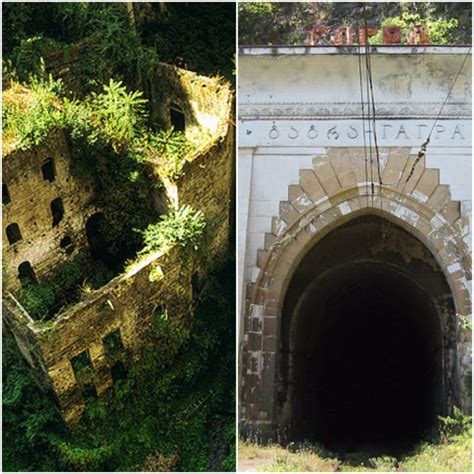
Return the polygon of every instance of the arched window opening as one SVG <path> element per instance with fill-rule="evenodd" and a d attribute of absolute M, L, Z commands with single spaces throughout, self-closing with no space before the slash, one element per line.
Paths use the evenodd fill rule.
<path fill-rule="evenodd" d="M 72 245 L 72 240 L 70 236 L 66 236 L 62 238 L 60 242 L 60 247 L 64 249 L 65 249 L 69 246 Z"/>
<path fill-rule="evenodd" d="M 115 357 L 123 351 L 123 345 L 121 337 L 120 330 L 118 329 L 108 335 L 103 339 L 103 343 L 106 354 L 110 357 Z"/>
<path fill-rule="evenodd" d="M 6 231 L 7 237 L 9 244 L 13 244 L 23 239 L 18 224 L 14 223 L 11 224 L 6 227 Z"/>
<path fill-rule="evenodd" d="M 22 285 L 23 286 L 27 286 L 29 284 L 37 283 L 37 280 L 35 274 L 31 265 L 30 262 L 26 261 L 20 264 L 18 268 L 18 273 L 20 281 Z"/>
<path fill-rule="evenodd" d="M 89 352 L 88 350 L 84 350 L 76 356 L 70 359 L 71 364 L 75 375 L 77 380 L 79 381 L 84 378 L 86 378 L 87 374 L 93 369 L 93 367 Z"/>
<path fill-rule="evenodd" d="M 51 203 L 51 210 L 53 218 L 53 221 L 52 226 L 54 227 L 58 225 L 62 219 L 64 215 L 64 210 L 63 203 L 61 198 L 55 198 Z"/>

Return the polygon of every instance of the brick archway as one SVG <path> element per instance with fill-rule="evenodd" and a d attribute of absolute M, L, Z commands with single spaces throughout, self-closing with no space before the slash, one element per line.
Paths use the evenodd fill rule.
<path fill-rule="evenodd" d="M 330 232 L 352 219 L 365 214 L 375 214 L 403 228 L 423 243 L 437 261 L 449 285 L 457 315 L 467 316 L 472 312 L 468 286 L 471 263 L 468 249 L 463 240 L 465 223 L 459 212 L 459 203 L 451 200 L 449 187 L 439 183 L 439 170 L 425 168 L 424 160 L 419 162 L 411 179 L 406 185 L 376 187 L 373 197 L 365 176 L 363 149 L 358 148 L 344 149 L 329 149 L 327 156 L 314 157 L 312 169 L 300 170 L 299 184 L 288 187 L 288 201 L 281 202 L 279 216 L 272 219 L 272 232 L 265 235 L 265 248 L 258 251 L 257 264 L 260 270 L 256 282 L 248 285 L 244 326 L 242 407 L 243 431 L 263 438 L 278 437 L 279 428 L 274 414 L 277 394 L 275 383 L 279 345 L 280 321 L 284 296 L 295 270 L 308 251 Z M 381 149 L 383 183 L 405 182 L 416 156 L 410 154 L 410 149 Z M 459 347 L 470 338 L 468 331 L 459 329 L 457 343 Z M 466 405 L 471 402 L 462 400 Z"/>

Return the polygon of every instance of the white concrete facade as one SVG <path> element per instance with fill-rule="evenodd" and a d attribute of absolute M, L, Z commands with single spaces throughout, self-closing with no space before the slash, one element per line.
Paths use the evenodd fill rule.
<path fill-rule="evenodd" d="M 298 184 L 300 169 L 311 169 L 314 156 L 325 156 L 329 147 L 364 147 L 364 126 L 366 134 L 365 143 L 374 145 L 373 134 L 368 132 L 367 119 L 363 125 L 360 91 L 359 58 L 365 88 L 365 55 L 356 47 L 306 47 L 242 48 L 239 57 L 239 137 L 238 184 L 239 220 L 238 224 L 239 296 L 241 322 L 244 318 L 246 285 L 257 280 L 259 269 L 257 265 L 257 251 L 264 248 L 265 233 L 272 231 L 272 218 L 279 215 L 280 201 L 288 201 L 288 185 Z M 460 201 L 462 214 L 468 217 L 469 224 L 463 237 L 471 249 L 471 58 L 467 47 L 371 47 L 371 57 L 376 115 L 376 131 L 379 147 L 410 147 L 415 155 L 434 126 L 426 157 L 426 167 L 440 169 L 440 184 L 449 185 L 452 200 Z M 445 106 L 441 109 L 455 76 L 464 61 L 464 65 Z M 382 163 L 388 157 L 381 154 Z"/>

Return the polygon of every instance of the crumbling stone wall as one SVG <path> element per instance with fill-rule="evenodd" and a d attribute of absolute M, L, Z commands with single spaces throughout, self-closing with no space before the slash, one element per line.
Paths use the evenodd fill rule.
<path fill-rule="evenodd" d="M 195 208 L 203 211 L 210 227 L 211 235 L 208 251 L 210 256 L 214 256 L 227 250 L 229 236 L 232 202 L 232 190 L 234 159 L 234 144 L 233 129 L 227 125 L 227 134 L 222 137 L 205 152 L 196 157 L 193 161 L 185 164 L 183 174 L 176 182 L 179 206 L 188 204 Z"/>
<path fill-rule="evenodd" d="M 60 131 L 56 131 L 34 150 L 14 151 L 3 159 L 3 183 L 7 188 L 10 202 L 5 202 L 5 192 L 2 210 L 3 247 L 4 287 L 15 291 L 21 287 L 18 275 L 20 263 L 29 262 L 38 281 L 44 281 L 51 277 L 58 264 L 76 255 L 78 251 L 86 246 L 85 221 L 97 210 L 91 201 L 92 195 L 92 184 L 75 179 L 70 172 L 70 155 L 64 134 Z M 52 201 L 59 198 L 65 213 L 58 224 L 53 225 Z M 11 244 L 7 235 L 7 229 L 13 224 L 17 224 L 21 234 L 21 239 Z M 68 236 L 72 241 L 67 244 L 62 240 Z M 42 170 L 44 166 L 51 168 Z"/>
<path fill-rule="evenodd" d="M 23 355 L 32 368 L 39 385 L 52 395 L 67 422 L 77 422 L 84 410 L 86 396 L 102 396 L 112 388 L 114 371 L 125 371 L 139 358 L 144 346 L 153 339 L 156 312 L 167 310 L 170 323 L 180 328 L 188 325 L 192 316 L 193 290 L 196 275 L 202 276 L 204 270 L 197 260 L 183 258 L 183 251 L 177 248 L 136 261 L 127 271 L 46 323 L 34 321 L 13 295 L 22 287 L 17 276 L 19 263 L 28 257 L 39 282 L 53 276 L 56 266 L 88 245 L 85 229 L 87 218 L 99 210 L 92 204 L 92 186 L 74 179 L 69 172 L 70 156 L 63 133 L 59 131 L 30 152 L 13 152 L 4 161 L 4 174 L 10 199 L 4 206 L 4 236 L 9 223 L 19 223 L 23 239 L 10 245 L 4 237 L 4 256 L 8 264 L 6 271 L 10 282 L 4 300 L 4 324 L 13 334 Z M 212 230 L 208 252 L 212 258 L 227 250 L 234 160 L 234 135 L 230 120 L 233 112 L 233 97 L 228 84 L 167 65 L 160 65 L 157 74 L 161 84 L 153 98 L 153 110 L 158 111 L 162 127 L 170 127 L 170 103 L 183 111 L 186 134 L 197 146 L 187 159 L 182 175 L 173 181 L 164 179 L 158 165 L 150 160 L 147 164 L 157 184 L 154 200 L 155 207 L 160 213 L 187 204 L 203 213 Z M 52 226 L 52 215 L 48 214 L 50 202 L 59 196 L 63 200 L 64 214 L 58 225 Z M 55 179 L 51 182 L 44 180 L 40 165 L 50 157 L 55 161 Z M 106 347 L 109 338 L 118 339 L 121 350 L 111 356 Z M 59 244 L 65 234 L 70 235 L 74 247 L 63 250 Z M 87 365 L 86 371 L 77 370 L 76 362 Z"/>
<path fill-rule="evenodd" d="M 177 105 L 182 111 L 185 116 L 186 130 L 186 136 L 193 142 L 202 145 L 220 135 L 225 127 L 225 122 L 230 116 L 232 104 L 232 95 L 228 85 L 225 81 L 218 78 L 212 78 L 201 76 L 193 72 L 170 65 L 160 64 L 157 69 L 150 89 L 152 103 L 156 105 L 153 108 L 153 118 L 161 128 L 166 129 L 171 128 L 170 106 Z"/>
<path fill-rule="evenodd" d="M 63 313 L 47 326 L 39 326 L 24 311 L 12 296 L 8 296 L 4 308 L 4 320 L 15 336 L 28 362 L 36 369 L 42 386 L 54 393 L 65 420 L 69 422 L 78 421 L 85 407 L 84 394 L 80 382 L 80 374 L 75 373 L 71 360 L 86 351 L 92 366 L 91 382 L 98 396 L 106 394 L 113 385 L 111 369 L 118 360 L 127 368 L 140 357 L 141 350 L 153 334 L 155 313 L 159 308 L 167 310 L 169 322 L 178 327 L 188 324 L 191 316 L 193 292 L 191 283 L 193 268 L 189 260 L 184 261 L 176 248 L 167 253 L 151 255 L 132 266 L 128 272 L 115 278 L 105 286 L 71 309 Z M 117 357 L 108 355 L 103 340 L 119 329 L 123 349 Z"/>

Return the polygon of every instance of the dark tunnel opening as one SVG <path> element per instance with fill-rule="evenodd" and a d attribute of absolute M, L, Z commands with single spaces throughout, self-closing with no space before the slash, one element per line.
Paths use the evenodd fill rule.
<path fill-rule="evenodd" d="M 392 226 L 386 239 L 382 235 L 384 219 L 374 216 L 363 216 L 345 224 L 322 239 L 303 259 L 293 277 L 285 298 L 281 336 L 280 383 L 280 414 L 288 429 L 290 440 L 310 440 L 322 443 L 327 448 L 338 451 L 375 450 L 396 454 L 408 450 L 435 426 L 438 415 L 444 413 L 444 387 L 441 318 L 454 312 L 454 306 L 443 274 L 429 251 L 413 236 L 396 225 Z"/>

